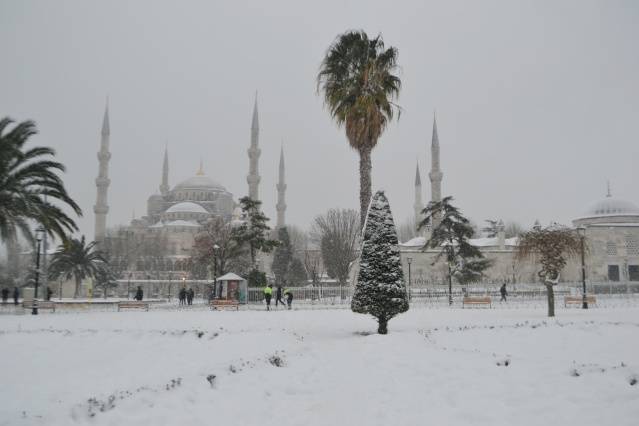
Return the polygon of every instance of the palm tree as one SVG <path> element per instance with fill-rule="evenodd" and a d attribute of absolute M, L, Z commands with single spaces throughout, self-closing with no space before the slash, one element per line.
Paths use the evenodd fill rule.
<path fill-rule="evenodd" d="M 80 285 L 82 280 L 88 277 L 92 278 L 97 277 L 101 270 L 106 267 L 106 262 L 101 252 L 95 249 L 97 245 L 95 241 L 86 244 L 84 235 L 81 239 L 69 238 L 61 245 L 53 256 L 49 267 L 50 279 L 57 279 L 61 277 L 67 280 L 71 279 L 75 279 L 75 287 L 74 298 L 78 298 Z"/>
<path fill-rule="evenodd" d="M 389 122 L 393 119 L 395 111 L 399 114 L 402 109 L 392 101 L 398 98 L 402 82 L 394 73 L 397 69 L 398 50 L 393 47 L 385 48 L 381 34 L 371 40 L 364 31 L 349 31 L 337 37 L 326 53 L 320 68 L 317 79 L 317 88 L 324 91 L 324 102 L 338 126 L 344 126 L 349 145 L 358 152 L 360 157 L 360 227 L 363 227 L 371 196 L 371 153 Z"/>
<path fill-rule="evenodd" d="M 69 197 L 62 181 L 56 172 L 66 170 L 62 164 L 47 158 L 55 155 L 55 151 L 47 147 L 34 147 L 25 151 L 24 146 L 28 139 L 37 133 L 34 121 L 23 121 L 9 130 L 8 126 L 14 121 L 4 117 L 0 122 L 0 239 L 7 241 L 16 241 L 18 229 L 30 242 L 33 238 L 30 229 L 30 221 L 40 222 L 52 237 L 56 235 L 64 240 L 68 232 L 75 232 L 78 228 L 74 221 L 60 207 L 46 201 L 55 199 L 70 207 L 79 217 L 82 213 L 80 207 Z"/>

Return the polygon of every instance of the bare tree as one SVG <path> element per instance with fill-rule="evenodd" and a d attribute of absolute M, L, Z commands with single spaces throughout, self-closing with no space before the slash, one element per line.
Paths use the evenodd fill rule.
<path fill-rule="evenodd" d="M 357 210 L 347 209 L 330 209 L 327 213 L 316 217 L 314 223 L 318 235 L 323 263 L 329 277 L 337 279 L 341 286 L 347 283 L 351 264 L 357 257 L 357 246 L 360 229 L 359 216 Z"/>
<path fill-rule="evenodd" d="M 517 237 L 524 233 L 525 231 L 523 227 L 523 226 L 516 222 L 512 221 L 509 221 L 505 223 L 504 230 L 505 234 L 505 238 L 512 238 Z"/>
<path fill-rule="evenodd" d="M 414 218 L 409 218 L 404 221 L 397 227 L 397 231 L 398 237 L 399 242 L 406 242 L 414 238 L 418 235 L 415 220 Z"/>
<path fill-rule="evenodd" d="M 538 275 L 547 289 L 548 305 L 548 317 L 554 317 L 554 286 L 559 282 L 561 270 L 565 267 L 568 258 L 576 256 L 581 252 L 581 239 L 575 230 L 555 224 L 545 228 L 537 227 L 521 235 L 516 252 L 516 259 L 521 260 L 530 259 L 541 265 Z"/>
<path fill-rule="evenodd" d="M 207 221 L 206 225 L 202 231 L 196 235 L 193 250 L 193 262 L 211 267 L 219 277 L 232 269 L 239 273 L 245 273 L 250 266 L 250 260 L 248 256 L 248 250 L 233 238 L 233 227 L 229 222 L 220 217 L 216 217 Z"/>

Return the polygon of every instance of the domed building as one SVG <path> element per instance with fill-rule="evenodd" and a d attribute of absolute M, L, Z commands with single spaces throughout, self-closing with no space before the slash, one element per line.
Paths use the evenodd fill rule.
<path fill-rule="evenodd" d="M 594 281 L 639 281 L 639 207 L 632 202 L 614 197 L 613 198 L 609 190 L 607 196 L 603 199 L 596 202 L 581 216 L 573 220 L 574 227 L 584 227 L 589 250 L 587 263 L 589 280 Z"/>

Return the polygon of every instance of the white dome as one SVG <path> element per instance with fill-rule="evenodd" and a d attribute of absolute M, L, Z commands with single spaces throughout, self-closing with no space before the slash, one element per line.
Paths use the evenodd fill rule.
<path fill-rule="evenodd" d="M 165 213 L 208 213 L 206 209 L 204 209 L 201 205 L 191 202 L 181 202 L 174 205 L 167 209 Z"/>
<path fill-rule="evenodd" d="M 174 190 L 187 189 L 209 189 L 225 191 L 226 190 L 223 186 L 207 176 L 202 174 L 198 174 L 198 175 L 191 177 L 180 183 L 175 186 Z"/>
<path fill-rule="evenodd" d="M 632 216 L 639 215 L 639 208 L 633 203 L 629 201 L 611 197 L 606 197 L 593 205 L 588 209 L 585 216 L 587 217 L 606 216 Z"/>
<path fill-rule="evenodd" d="M 191 221 L 180 220 L 176 220 L 170 222 L 165 225 L 168 227 L 199 227 L 201 226 L 196 223 Z"/>

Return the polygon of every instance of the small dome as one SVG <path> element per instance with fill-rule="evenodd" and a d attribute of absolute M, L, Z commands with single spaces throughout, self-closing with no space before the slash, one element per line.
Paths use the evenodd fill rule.
<path fill-rule="evenodd" d="M 223 186 L 207 176 L 201 174 L 197 175 L 187 179 L 182 182 L 177 184 L 174 188 L 174 190 L 187 189 L 200 189 L 217 190 L 224 191 L 226 190 Z"/>
<path fill-rule="evenodd" d="M 181 202 L 174 205 L 167 209 L 165 213 L 208 213 L 206 209 L 204 209 L 201 205 L 191 202 Z"/>
<path fill-rule="evenodd" d="M 611 197 L 606 197 L 593 205 L 586 211 L 586 217 L 605 216 L 615 216 L 624 215 L 632 216 L 639 215 L 639 208 L 633 203 L 629 201 Z"/>

